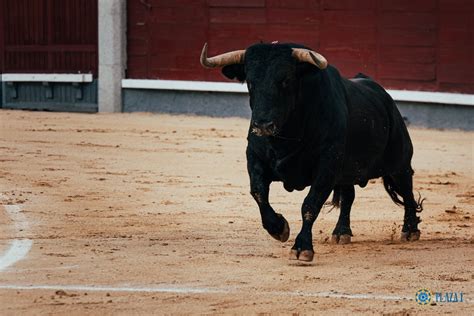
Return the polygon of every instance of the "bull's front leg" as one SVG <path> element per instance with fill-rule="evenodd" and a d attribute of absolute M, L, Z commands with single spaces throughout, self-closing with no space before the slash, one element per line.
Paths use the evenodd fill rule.
<path fill-rule="evenodd" d="M 335 173 L 338 167 L 338 160 L 330 157 L 321 160 L 315 180 L 312 185 L 308 194 L 305 199 L 301 209 L 302 220 L 303 222 L 301 230 L 296 239 L 294 245 L 291 250 L 290 255 L 290 260 L 313 261 L 314 253 L 312 241 L 312 228 L 314 223 L 318 216 L 323 205 L 328 198 L 331 192 L 334 188 L 335 178 Z"/>
<path fill-rule="evenodd" d="M 313 261 L 314 253 L 312 241 L 312 227 L 320 212 L 322 206 L 329 196 L 332 190 L 332 187 L 322 187 L 318 185 L 313 185 L 308 195 L 305 199 L 301 211 L 303 223 L 300 232 L 296 238 L 295 243 L 291 250 L 290 256 L 290 260 Z"/>
<path fill-rule="evenodd" d="M 263 226 L 273 238 L 282 242 L 286 242 L 289 237 L 290 231 L 288 223 L 282 215 L 274 211 L 269 202 L 269 188 L 271 181 L 267 171 L 263 163 L 247 148 L 247 164 L 250 180 L 251 194 L 257 203 L 260 211 L 262 223 Z"/>

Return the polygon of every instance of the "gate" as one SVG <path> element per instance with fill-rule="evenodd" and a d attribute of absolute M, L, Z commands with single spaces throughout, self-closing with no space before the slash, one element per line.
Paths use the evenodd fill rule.
<path fill-rule="evenodd" d="M 93 78 L 97 78 L 98 72 L 98 47 L 97 42 L 98 34 L 98 11 L 97 0 L 0 0 L 0 72 L 17 74 L 28 73 L 92 74 Z M 97 111 L 97 91 L 95 79 L 88 83 L 74 84 L 47 82 L 29 82 L 27 78 L 17 82 L 5 80 L 14 80 L 2 78 L 3 94 L 2 106 L 12 108 L 26 108 L 76 111 Z M 68 78 L 63 76 L 62 81 L 68 82 Z"/>

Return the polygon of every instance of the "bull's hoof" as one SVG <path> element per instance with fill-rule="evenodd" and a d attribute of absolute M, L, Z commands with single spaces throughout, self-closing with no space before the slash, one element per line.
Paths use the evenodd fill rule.
<path fill-rule="evenodd" d="M 416 231 L 414 232 L 402 232 L 401 235 L 401 241 L 404 242 L 412 241 L 416 241 L 420 239 L 420 235 L 421 235 L 420 231 Z"/>
<path fill-rule="evenodd" d="M 301 251 L 301 252 L 298 259 L 300 261 L 311 262 L 313 259 L 314 255 L 314 251 L 310 250 L 303 250 L 305 251 Z"/>
<path fill-rule="evenodd" d="M 293 249 L 291 249 L 289 259 L 292 260 L 298 260 L 298 258 L 299 254 L 297 250 Z"/>
<path fill-rule="evenodd" d="M 289 225 L 287 221 L 281 214 L 278 214 L 276 215 L 282 219 L 283 219 L 284 223 L 283 231 L 279 234 L 271 234 L 272 237 L 281 242 L 285 242 L 289 239 L 290 231 Z"/>
<path fill-rule="evenodd" d="M 314 256 L 314 251 L 310 250 L 307 250 L 299 251 L 295 249 L 291 249 L 289 259 L 292 260 L 297 260 L 306 262 L 310 262 L 313 260 Z"/>
<path fill-rule="evenodd" d="M 339 240 L 339 244 L 350 244 L 351 242 L 351 235 L 345 234 L 343 235 L 341 235 Z"/>
<path fill-rule="evenodd" d="M 409 237 L 409 240 L 412 241 L 418 241 L 420 238 L 421 232 L 419 231 L 415 231 L 417 232 L 412 232 Z"/>
<path fill-rule="evenodd" d="M 400 237 L 400 241 L 403 242 L 407 242 L 409 238 L 409 234 L 411 233 L 408 232 L 402 232 Z"/>
<path fill-rule="evenodd" d="M 334 244 L 347 244 L 351 243 L 351 235 L 347 234 L 339 235 L 333 234 L 331 237 L 331 243 Z"/>

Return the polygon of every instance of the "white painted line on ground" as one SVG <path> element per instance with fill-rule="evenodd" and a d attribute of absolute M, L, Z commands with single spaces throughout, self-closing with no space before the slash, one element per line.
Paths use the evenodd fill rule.
<path fill-rule="evenodd" d="M 9 247 L 6 252 L 2 256 L 0 253 L 0 272 L 11 266 L 17 262 L 25 258 L 28 253 L 32 247 L 33 241 L 25 238 L 26 239 L 14 239 L 9 243 Z M 18 234 L 22 235 L 26 229 L 27 230 L 29 226 L 23 213 L 21 213 L 21 208 L 17 205 L 3 205 L 6 211 L 12 220 Z"/>
<path fill-rule="evenodd" d="M 14 240 L 9 243 L 9 247 L 5 253 L 0 257 L 0 272 L 19 261 L 25 258 L 31 248 L 33 241 L 26 239 L 24 240 Z"/>
<path fill-rule="evenodd" d="M 375 294 L 354 294 L 335 292 L 287 291 L 272 291 L 230 288 L 185 287 L 169 285 L 157 286 L 110 286 L 88 285 L 30 285 L 8 284 L 0 285 L 0 290 L 64 290 L 73 291 L 96 292 L 112 292 L 135 293 L 161 293 L 184 294 L 240 294 L 245 293 L 253 295 L 284 296 L 307 297 L 330 298 L 345 299 L 364 300 L 414 301 L 414 296 L 379 295 Z M 473 304 L 473 300 L 465 300 L 464 303 Z"/>
<path fill-rule="evenodd" d="M 405 296 L 384 295 L 370 294 L 354 294 L 334 292 L 315 292 L 293 291 L 286 292 L 282 291 L 280 292 L 271 292 L 272 294 L 285 296 L 286 295 L 292 296 L 315 297 L 337 298 L 354 299 L 359 299 L 392 300 L 398 301 L 403 300 L 413 300 L 413 298 Z"/>
<path fill-rule="evenodd" d="M 404 300 L 413 300 L 413 298 L 404 296 L 379 295 L 371 294 L 352 294 L 333 292 L 316 292 L 294 291 L 265 291 L 255 290 L 255 291 L 231 288 L 217 288 L 195 287 L 161 286 L 150 287 L 108 286 L 69 285 L 25 285 L 5 284 L 0 286 L 0 289 L 19 290 L 65 290 L 74 291 L 107 292 L 145 293 L 163 293 L 186 294 L 223 294 L 250 293 L 258 295 L 283 296 L 319 297 L 324 298 L 364 299 L 387 300 L 401 301 Z"/>
<path fill-rule="evenodd" d="M 75 264 L 77 265 L 65 265 L 52 267 L 36 268 L 23 268 L 19 269 L 17 268 L 16 267 L 15 272 L 25 272 L 44 271 L 59 270 L 74 269 L 79 267 L 79 265 Z"/>

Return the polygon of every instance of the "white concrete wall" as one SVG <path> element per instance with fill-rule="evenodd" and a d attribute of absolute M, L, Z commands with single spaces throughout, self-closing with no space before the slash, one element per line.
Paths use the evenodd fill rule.
<path fill-rule="evenodd" d="M 98 39 L 99 61 L 98 100 L 98 108 L 99 112 L 122 112 L 122 95 L 121 80 L 125 77 L 126 59 L 126 0 L 99 0 L 98 3 Z"/>

